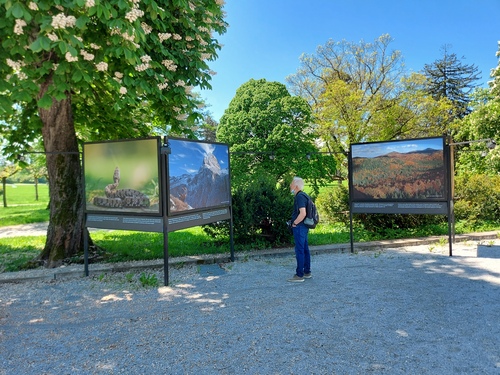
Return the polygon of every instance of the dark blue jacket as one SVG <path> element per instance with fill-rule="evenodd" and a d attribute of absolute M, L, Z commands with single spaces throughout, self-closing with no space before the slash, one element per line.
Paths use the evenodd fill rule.
<path fill-rule="evenodd" d="M 307 206 L 308 198 L 307 196 L 304 192 L 300 191 L 295 195 L 294 202 L 294 206 L 292 216 L 292 223 L 296 221 L 294 220 L 298 217 L 300 208 L 306 208 Z M 303 225 L 303 222 L 302 222 L 297 225 Z"/>

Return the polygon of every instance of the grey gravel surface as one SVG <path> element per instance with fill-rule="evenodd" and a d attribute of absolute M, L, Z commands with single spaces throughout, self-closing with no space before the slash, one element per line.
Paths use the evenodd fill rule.
<path fill-rule="evenodd" d="M 447 248 L 439 245 L 426 245 L 360 252 L 356 254 L 338 253 L 314 255 L 312 261 L 313 278 L 301 283 L 289 283 L 285 280 L 292 275 L 295 265 L 293 256 L 269 257 L 216 265 L 193 265 L 170 269 L 171 286 L 144 287 L 139 280 L 141 273 L 148 281 L 155 277 L 161 282 L 163 275 L 159 270 L 103 274 L 85 278 L 0 284 L 0 374 L 365 374 L 500 374 L 500 259 L 476 257 L 476 243 L 470 242 L 455 246 L 453 257 L 447 256 Z"/>

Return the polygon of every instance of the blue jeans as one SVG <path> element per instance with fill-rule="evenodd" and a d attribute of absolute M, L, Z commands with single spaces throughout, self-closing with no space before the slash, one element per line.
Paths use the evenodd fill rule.
<path fill-rule="evenodd" d="M 295 244 L 295 253 L 297 262 L 296 275 L 300 277 L 304 277 L 304 273 L 311 273 L 311 263 L 310 252 L 308 244 L 308 233 L 309 229 L 304 225 L 299 225 L 293 228 L 293 233 Z"/>

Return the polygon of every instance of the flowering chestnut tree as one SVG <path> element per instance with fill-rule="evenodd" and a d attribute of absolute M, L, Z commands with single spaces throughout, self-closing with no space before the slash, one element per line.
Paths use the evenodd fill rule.
<path fill-rule="evenodd" d="M 226 32 L 222 0 L 0 0 L 0 117 L 7 121 L 15 115 L 21 125 L 10 129 L 11 141 L 20 143 L 41 134 L 47 157 L 50 197 L 50 220 L 45 247 L 41 257 L 49 267 L 59 265 L 62 259 L 81 251 L 83 244 L 83 196 L 78 144 L 82 137 L 90 135 L 95 139 L 124 135 L 145 135 L 154 126 L 181 133 L 195 120 L 197 100 L 191 94 L 192 87 L 208 88 L 212 73 L 207 64 L 217 57 L 216 53 L 221 47 L 213 35 Z"/>

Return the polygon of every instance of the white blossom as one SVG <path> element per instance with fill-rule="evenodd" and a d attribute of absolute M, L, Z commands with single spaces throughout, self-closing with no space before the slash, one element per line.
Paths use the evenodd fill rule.
<path fill-rule="evenodd" d="M 54 33 L 48 33 L 47 36 L 52 42 L 58 41 L 59 40 L 58 36 Z"/>
<path fill-rule="evenodd" d="M 90 8 L 94 6 L 95 6 L 95 0 L 86 0 L 86 2 L 85 7 Z"/>
<path fill-rule="evenodd" d="M 133 42 L 135 41 L 135 39 L 134 35 L 131 35 L 127 33 L 122 33 L 122 38 L 123 38 L 128 41 Z"/>
<path fill-rule="evenodd" d="M 105 62 L 99 62 L 99 63 L 95 65 L 97 70 L 100 71 L 107 71 L 108 67 L 108 64 Z"/>
<path fill-rule="evenodd" d="M 140 64 L 136 66 L 135 65 L 135 70 L 139 72 L 145 71 L 146 70 L 150 68 L 150 67 L 149 63 L 142 63 L 144 64 Z"/>
<path fill-rule="evenodd" d="M 127 93 L 127 89 L 126 88 L 122 86 L 123 87 L 120 87 L 119 91 L 121 95 L 125 95 Z"/>
<path fill-rule="evenodd" d="M 62 13 L 60 13 L 53 17 L 52 20 L 51 26 L 55 29 L 62 29 L 75 26 L 76 22 L 76 18 L 73 16 L 66 16 Z"/>
<path fill-rule="evenodd" d="M 153 29 L 152 27 L 148 25 L 144 22 L 143 23 L 142 21 L 141 26 L 144 31 L 144 32 L 146 35 L 151 33 Z"/>
<path fill-rule="evenodd" d="M 169 39 L 172 35 L 173 34 L 167 33 L 159 33 L 158 36 L 160 40 L 160 42 L 162 42 Z"/>
<path fill-rule="evenodd" d="M 93 60 L 95 56 L 94 55 L 89 53 L 82 49 L 80 52 L 81 55 L 83 56 L 84 60 L 88 61 L 92 61 Z"/>
<path fill-rule="evenodd" d="M 13 69 L 15 71 L 19 71 L 23 65 L 23 63 L 19 61 L 14 61 L 8 58 L 6 60 L 7 65 Z"/>
<path fill-rule="evenodd" d="M 25 20 L 20 19 L 16 19 L 15 22 L 14 30 L 13 32 L 17 35 L 22 35 L 23 33 L 23 27 L 27 25 Z"/>
<path fill-rule="evenodd" d="M 39 9 L 37 4 L 33 2 L 30 2 L 28 6 L 30 10 L 35 10 L 35 11 Z"/>
<path fill-rule="evenodd" d="M 169 71 L 171 71 L 175 72 L 177 68 L 177 65 L 173 62 L 175 61 L 170 60 L 166 59 L 168 60 L 163 60 L 162 63 Z"/>
<path fill-rule="evenodd" d="M 144 11 L 141 10 L 136 8 L 134 8 L 126 14 L 125 17 L 128 21 L 132 23 L 133 22 L 144 15 Z"/>
<path fill-rule="evenodd" d="M 78 57 L 76 56 L 72 56 L 72 54 L 68 51 L 67 53 L 66 51 L 65 57 L 68 62 L 74 62 L 78 61 Z"/>
<path fill-rule="evenodd" d="M 164 90 L 162 89 L 168 88 L 168 83 L 166 82 L 162 83 L 159 83 L 158 85 L 158 89 L 160 90 Z"/>

